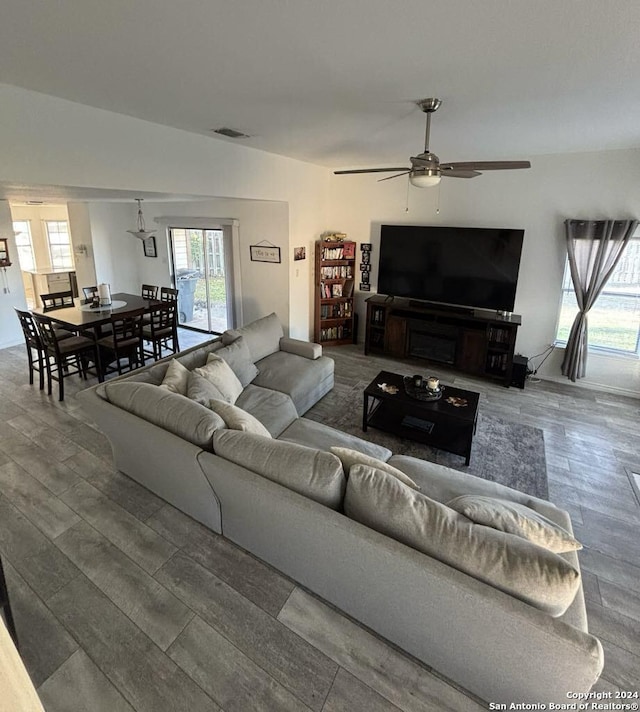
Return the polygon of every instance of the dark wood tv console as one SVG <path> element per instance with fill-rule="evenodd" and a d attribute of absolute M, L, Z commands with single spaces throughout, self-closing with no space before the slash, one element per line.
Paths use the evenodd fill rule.
<path fill-rule="evenodd" d="M 502 382 L 507 387 L 511 384 L 514 352 L 517 330 L 521 323 L 520 315 L 500 316 L 496 311 L 450 308 L 399 298 L 390 298 L 376 295 L 367 299 L 365 354 L 376 353 L 399 358 L 415 357 L 438 363 L 442 363 L 459 370 Z"/>

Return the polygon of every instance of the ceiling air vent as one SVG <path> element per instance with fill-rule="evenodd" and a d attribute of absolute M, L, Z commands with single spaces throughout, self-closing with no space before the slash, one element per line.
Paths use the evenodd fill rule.
<path fill-rule="evenodd" d="M 242 132 L 226 127 L 221 128 L 212 130 L 215 133 L 227 137 L 236 139 L 241 138 L 249 138 L 250 136 Z"/>

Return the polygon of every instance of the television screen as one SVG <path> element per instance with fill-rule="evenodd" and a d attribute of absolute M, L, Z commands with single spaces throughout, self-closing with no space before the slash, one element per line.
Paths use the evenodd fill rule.
<path fill-rule="evenodd" d="M 453 305 L 505 311 L 513 311 L 524 232 L 520 229 L 499 229 L 455 227 L 396 225 L 382 225 L 377 293 Z"/>

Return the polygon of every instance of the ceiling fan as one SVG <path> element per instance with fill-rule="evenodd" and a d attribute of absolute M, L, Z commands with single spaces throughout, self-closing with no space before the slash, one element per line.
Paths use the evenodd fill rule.
<path fill-rule="evenodd" d="M 415 102 L 426 115 L 425 147 L 423 152 L 416 156 L 410 157 L 411 167 L 401 167 L 343 170 L 335 171 L 335 175 L 384 172 L 401 172 L 379 180 L 387 180 L 409 174 L 409 181 L 416 187 L 429 187 L 437 185 L 442 177 L 471 178 L 481 175 L 484 170 L 506 170 L 530 168 L 530 161 L 480 161 L 445 163 L 440 163 L 439 157 L 429 151 L 429 140 L 431 116 L 441 105 L 441 100 L 434 98 L 428 98 Z"/>

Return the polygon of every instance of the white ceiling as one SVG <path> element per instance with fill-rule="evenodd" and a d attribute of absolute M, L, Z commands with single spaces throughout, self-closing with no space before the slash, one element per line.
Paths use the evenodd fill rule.
<path fill-rule="evenodd" d="M 211 129 L 227 125 L 251 135 L 242 144 L 335 168 L 404 164 L 423 147 L 424 116 L 412 101 L 435 95 L 444 101 L 432 123 L 431 148 L 444 161 L 490 159 L 527 159 L 535 154 L 640 147 L 640 3 L 630 0 L 186 0 L 175 1 L 143 0 L 2 0 L 0 31 L 0 81 L 85 104 L 210 136 Z"/>

